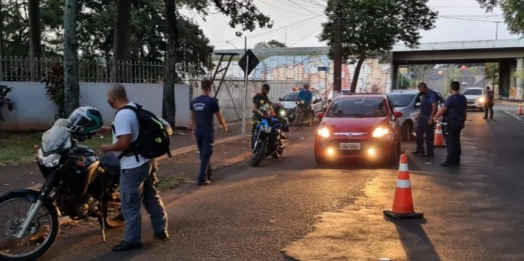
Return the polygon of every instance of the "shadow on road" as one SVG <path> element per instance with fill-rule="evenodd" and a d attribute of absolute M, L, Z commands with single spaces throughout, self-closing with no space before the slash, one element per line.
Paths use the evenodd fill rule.
<path fill-rule="evenodd" d="M 421 219 L 413 219 L 397 220 L 384 217 L 385 220 L 390 222 L 394 224 L 396 228 L 403 247 L 409 260 L 439 261 L 441 260 L 433 245 L 427 235 L 422 226 L 428 222 L 425 218 Z"/>

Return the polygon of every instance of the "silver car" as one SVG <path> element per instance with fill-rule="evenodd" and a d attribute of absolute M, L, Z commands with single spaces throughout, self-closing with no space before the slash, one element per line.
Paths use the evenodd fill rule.
<path fill-rule="evenodd" d="M 401 127 L 401 136 L 403 141 L 410 141 L 413 137 L 413 133 L 417 125 L 417 118 L 420 112 L 421 102 L 420 104 L 419 91 L 417 90 L 396 90 L 386 94 L 391 101 L 394 106 L 396 111 L 402 112 L 403 116 L 399 119 Z M 443 93 L 437 92 L 440 99 L 438 103 L 440 108 L 443 104 L 445 99 Z"/>

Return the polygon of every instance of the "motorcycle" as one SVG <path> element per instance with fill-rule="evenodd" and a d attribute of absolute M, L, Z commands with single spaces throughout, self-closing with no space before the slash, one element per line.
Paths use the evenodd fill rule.
<path fill-rule="evenodd" d="M 285 111 L 279 105 L 274 109 L 275 115 L 271 115 L 271 110 L 268 105 L 261 107 L 262 114 L 262 118 L 258 123 L 256 127 L 255 132 L 253 135 L 254 143 L 250 160 L 250 165 L 254 167 L 258 166 L 266 157 L 271 156 L 280 160 L 286 146 L 287 139 L 283 132 L 289 132 L 289 125 L 286 117 L 285 116 Z"/>
<path fill-rule="evenodd" d="M 66 128 L 67 120 L 63 119 L 58 119 L 52 128 L 42 135 L 42 141 L 37 154 L 37 164 L 45 180 L 41 188 L 37 190 L 25 189 L 14 190 L 0 196 L 0 212 L 9 214 L 9 220 L 4 222 L 4 242 L 0 242 L 0 260 L 13 261 L 27 261 L 36 259 L 46 253 L 52 246 L 56 239 L 59 229 L 59 216 L 69 216 L 72 220 L 85 219 L 90 217 L 97 218 L 100 225 L 103 241 L 106 242 L 105 233 L 105 228 L 113 228 L 122 226 L 125 222 L 120 212 L 119 187 L 120 164 L 116 155 L 110 153 L 99 158 L 92 149 L 78 143 L 92 137 L 79 136 L 68 132 Z M 12 204 L 19 206 L 27 205 L 27 209 L 17 213 L 2 208 Z M 31 244 L 35 245 L 34 249 L 28 249 Z"/>

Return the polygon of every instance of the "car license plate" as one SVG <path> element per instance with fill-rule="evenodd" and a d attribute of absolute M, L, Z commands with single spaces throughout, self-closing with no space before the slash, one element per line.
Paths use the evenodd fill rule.
<path fill-rule="evenodd" d="M 361 148 L 360 143 L 341 143 L 340 146 L 340 150 L 360 150 Z"/>

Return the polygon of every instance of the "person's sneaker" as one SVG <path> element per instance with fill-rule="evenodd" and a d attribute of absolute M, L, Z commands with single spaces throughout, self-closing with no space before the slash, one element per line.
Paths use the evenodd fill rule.
<path fill-rule="evenodd" d="M 115 246 L 111 249 L 115 252 L 119 252 L 142 248 L 142 244 L 140 243 L 128 243 L 124 241 L 123 241 L 118 245 Z"/>
<path fill-rule="evenodd" d="M 204 183 L 204 185 L 210 185 L 211 183 L 211 182 L 208 178 Z"/>
<path fill-rule="evenodd" d="M 165 240 L 169 238 L 169 236 L 167 232 L 168 231 L 163 231 L 159 232 L 155 232 L 154 234 L 154 237 L 161 240 Z"/>
<path fill-rule="evenodd" d="M 460 166 L 460 163 L 454 163 L 444 162 L 439 165 L 442 167 L 456 167 Z"/>

